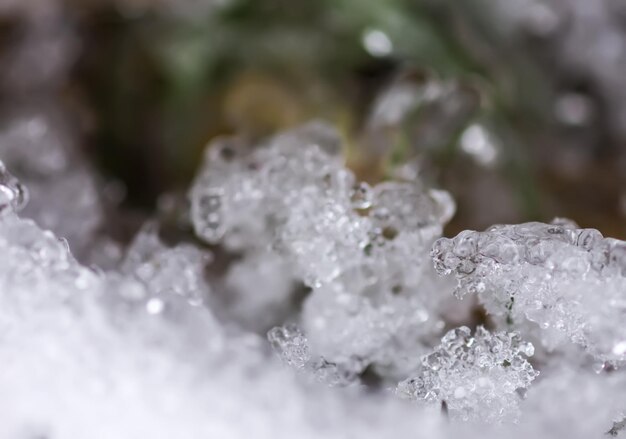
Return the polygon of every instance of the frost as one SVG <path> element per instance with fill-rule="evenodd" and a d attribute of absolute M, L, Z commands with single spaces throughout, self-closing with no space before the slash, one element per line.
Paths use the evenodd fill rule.
<path fill-rule="evenodd" d="M 626 359 L 623 343 L 626 339 L 626 328 L 623 324 L 626 307 L 626 242 L 604 237 L 596 229 L 578 229 L 573 223 L 556 220 L 553 224 L 530 223 L 508 226 L 495 226 L 484 232 L 465 231 L 453 239 L 443 238 L 436 242 L 432 254 L 439 273 L 453 273 L 458 280 L 456 294 L 461 297 L 469 293 L 477 293 L 489 312 L 497 316 L 505 316 L 508 323 L 513 324 L 523 317 L 536 323 L 544 330 L 555 330 L 562 333 L 600 359 L 618 361 Z"/>
<path fill-rule="evenodd" d="M 478 327 L 473 337 L 468 327 L 460 327 L 447 333 L 432 353 L 422 358 L 420 367 L 415 377 L 401 382 L 398 386 L 397 392 L 402 396 L 422 402 L 444 404 L 452 418 L 496 423 L 506 419 L 516 419 L 518 415 L 519 391 L 527 388 L 538 374 L 523 356 L 532 356 L 534 349 L 532 344 L 522 342 L 519 334 L 502 332 L 491 334 L 482 327 Z"/>

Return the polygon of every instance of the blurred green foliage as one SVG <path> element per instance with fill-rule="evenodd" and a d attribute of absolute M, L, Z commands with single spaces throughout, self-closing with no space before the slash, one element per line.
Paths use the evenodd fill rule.
<path fill-rule="evenodd" d="M 210 10 L 208 14 L 190 16 L 152 12 L 128 16 L 109 6 L 82 16 L 85 50 L 76 70 L 76 78 L 95 113 L 97 125 L 94 135 L 95 152 L 104 169 L 128 183 L 130 204 L 152 206 L 160 193 L 185 186 L 193 176 L 206 142 L 217 135 L 236 133 L 254 140 L 311 118 L 325 118 L 340 127 L 354 156 L 368 155 L 366 123 L 373 101 L 385 87 L 407 72 L 429 72 L 428 76 L 474 89 L 479 96 L 480 108 L 452 127 L 444 144 L 425 150 L 420 146 L 419 125 L 434 123 L 422 107 L 403 123 L 386 157 L 373 157 L 379 161 L 408 160 L 414 154 L 426 156 L 427 161 L 436 165 L 435 182 L 455 188 L 454 178 L 476 178 L 466 172 L 489 172 L 498 174 L 493 184 L 508 187 L 517 207 L 505 220 L 544 219 L 550 212 L 544 208 L 544 188 L 539 188 L 530 145 L 541 145 L 551 122 L 550 106 L 554 86 L 536 61 L 488 11 L 488 4 L 481 0 L 322 0 L 314 1 L 274 0 L 231 0 Z M 460 134 L 468 124 L 479 122 L 489 128 L 503 147 L 501 164 L 496 171 L 473 168 L 457 148 Z M 365 34 L 374 30 L 385 34 L 394 48 L 385 57 L 369 53 L 364 44 Z M 373 181 L 381 177 L 376 169 L 365 165 L 359 174 Z M 461 201 L 461 223 L 470 226 L 462 215 L 474 200 L 463 201 L 461 193 L 453 194 Z"/>

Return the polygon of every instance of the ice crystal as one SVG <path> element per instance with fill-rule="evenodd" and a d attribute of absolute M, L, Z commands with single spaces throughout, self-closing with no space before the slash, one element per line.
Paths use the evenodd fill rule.
<path fill-rule="evenodd" d="M 517 409 L 520 398 L 518 391 L 528 388 L 537 375 L 524 356 L 531 356 L 534 351 L 532 344 L 522 342 L 519 334 L 502 332 L 491 334 L 482 327 L 478 327 L 473 337 L 468 327 L 460 327 L 447 333 L 432 353 L 422 358 L 420 367 L 415 377 L 404 381 L 399 384 L 397 391 L 400 395 L 426 403 L 444 404 L 453 418 L 467 420 L 479 420 L 491 423 L 518 417 Z"/>
<path fill-rule="evenodd" d="M 355 382 L 357 376 L 355 372 L 363 369 L 363 365 L 347 363 L 338 364 L 329 362 L 322 357 L 314 358 L 311 354 L 308 341 L 306 337 L 298 327 L 294 325 L 288 325 L 281 327 L 276 327 L 268 332 L 268 339 L 274 350 L 280 357 L 284 364 L 313 376 L 315 380 L 333 386 L 345 386 Z M 353 363 L 360 363 L 357 358 L 353 358 Z"/>
<path fill-rule="evenodd" d="M 464 231 L 453 239 L 443 238 L 436 242 L 432 254 L 439 273 L 454 273 L 459 282 L 455 293 L 461 297 L 468 293 L 476 292 L 489 312 L 503 317 L 511 325 L 523 317 L 538 324 L 543 330 L 555 330 L 566 335 L 602 360 L 626 360 L 626 329 L 622 323 L 626 312 L 626 242 L 605 238 L 596 229 L 578 229 L 573 223 L 559 220 L 551 224 L 533 223 L 492 227 L 485 232 Z"/>
<path fill-rule="evenodd" d="M 204 253 L 192 246 L 183 244 L 173 248 L 167 248 L 159 239 L 156 227 L 152 224 L 148 224 L 139 232 L 128 250 L 121 268 L 122 273 L 133 276 L 146 285 L 154 295 L 161 297 L 173 294 L 183 297 L 192 305 L 201 305 L 208 294 L 209 287 L 204 278 L 204 271 L 206 266 L 210 261 L 210 254 Z M 153 303 L 153 309 L 157 309 Z"/>

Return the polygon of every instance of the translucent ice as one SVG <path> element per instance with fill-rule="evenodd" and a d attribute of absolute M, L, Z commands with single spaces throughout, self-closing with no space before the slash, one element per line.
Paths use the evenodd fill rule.
<path fill-rule="evenodd" d="M 325 124 L 314 122 L 278 135 L 254 149 L 234 139 L 217 141 L 207 151 L 204 164 L 190 193 L 192 221 L 198 236 L 210 243 L 220 243 L 232 251 L 255 252 L 254 248 L 269 249 L 286 262 L 283 270 L 300 279 L 312 290 L 303 307 L 302 326 L 316 354 L 334 363 L 351 363 L 356 356 L 361 366 L 374 362 L 385 368 L 396 369 L 399 365 L 392 358 L 400 351 L 403 365 L 416 356 L 415 348 L 443 327 L 438 314 L 438 304 L 443 296 L 437 290 L 448 287 L 446 282 L 437 280 L 429 266 L 428 249 L 454 211 L 454 203 L 446 192 L 426 188 L 418 181 L 387 181 L 373 187 L 356 181 L 354 174 L 344 167 L 338 133 Z"/>
<path fill-rule="evenodd" d="M 453 273 L 459 282 L 455 293 L 460 296 L 475 292 L 489 312 L 502 318 L 510 325 L 518 323 L 522 317 L 534 322 L 544 330 L 555 330 L 564 334 L 602 360 L 626 360 L 626 351 L 623 347 L 626 336 L 626 327 L 623 323 L 626 312 L 626 242 L 604 237 L 595 229 L 578 229 L 573 223 L 560 220 L 551 224 L 531 223 L 508 226 L 495 226 L 484 232 L 465 231 L 452 239 L 443 238 L 435 243 L 432 253 L 436 268 L 441 273 Z"/>
<path fill-rule="evenodd" d="M 65 13 L 62 2 L 54 0 L 37 0 L 26 2 L 0 0 L 0 15 L 4 12 L 10 13 L 19 32 L 12 33 L 11 42 L 3 51 L 3 68 L 0 74 L 0 88 L 5 98 L 0 106 L 0 158 L 29 189 L 30 201 L 22 214 L 67 240 L 75 255 L 83 262 L 96 263 L 105 262 L 106 247 L 112 248 L 113 244 L 100 235 L 103 222 L 102 192 L 94 172 L 82 156 L 78 145 L 84 126 L 80 122 L 83 105 L 77 101 L 70 105 L 64 97 L 67 90 L 66 84 L 78 54 L 79 44 L 72 21 Z"/>
<path fill-rule="evenodd" d="M 362 364 L 354 364 L 346 363 L 338 364 L 329 362 L 322 357 L 312 357 L 309 347 L 308 340 L 298 327 L 294 325 L 287 325 L 282 327 L 276 327 L 268 332 L 268 339 L 274 350 L 285 364 L 299 371 L 305 372 L 307 376 L 311 376 L 317 381 L 333 386 L 345 386 L 355 382 L 357 376 L 356 371 L 362 370 L 364 365 L 357 358 L 353 358 L 353 363 L 360 363 Z"/>
<path fill-rule="evenodd" d="M 422 358 L 420 367 L 415 377 L 399 383 L 397 391 L 400 395 L 420 402 L 441 404 L 446 407 L 451 417 L 455 419 L 476 420 L 493 423 L 517 418 L 520 398 L 518 392 L 528 387 L 538 374 L 524 357 L 533 355 L 534 350 L 531 344 L 522 342 L 518 334 L 501 332 L 492 334 L 482 327 L 478 327 L 473 337 L 468 327 L 460 327 L 447 333 L 432 353 Z"/>
<path fill-rule="evenodd" d="M 24 202 L 20 183 L 2 167 L 0 190 L 5 196 L 0 222 L 0 391 L 0 437 L 110 438 L 161 437 L 279 438 L 414 437 L 418 435 L 434 438 L 566 437 L 577 439 L 624 433 L 624 371 L 601 355 L 603 367 L 594 372 L 587 361 L 559 351 L 535 360 L 541 377 L 526 360 L 535 349 L 514 331 L 489 332 L 479 325 L 473 336 L 467 326 L 450 331 L 439 341 L 443 328 L 458 319 L 470 321 L 470 314 L 459 312 L 445 299 L 454 290 L 449 278 L 435 277 L 427 252 L 453 208 L 445 193 L 425 189 L 415 181 L 386 182 L 373 187 L 355 184 L 333 186 L 336 175 L 352 175 L 339 164 L 328 130 L 312 130 L 322 146 L 311 147 L 316 166 L 302 160 L 285 175 L 279 166 L 272 178 L 289 180 L 289 201 L 257 178 L 267 160 L 290 160 L 289 151 L 311 135 L 310 128 L 282 135 L 230 164 L 238 171 L 201 176 L 204 182 L 228 195 L 219 204 L 221 235 L 214 250 L 226 267 L 208 267 L 212 257 L 192 244 L 165 245 L 154 226 L 146 226 L 133 241 L 118 269 L 103 273 L 78 264 L 65 241 L 16 214 Z M 465 232 L 455 239 L 438 241 L 433 252 L 439 272 L 453 271 L 460 280 L 459 295 L 476 290 L 488 310 L 497 314 L 495 324 L 526 331 L 526 319 L 552 324 L 554 316 L 575 317 L 588 350 L 608 349 L 613 360 L 626 352 L 619 322 L 624 275 L 621 243 L 561 221 L 552 225 L 498 226 L 485 233 Z M 269 343 L 242 328 L 258 331 L 281 314 L 290 324 L 269 330 Z M 540 314 L 529 313 L 525 305 L 531 296 L 547 305 Z M 403 379 L 395 393 L 420 403 L 409 405 L 384 388 Z M 244 200 L 255 206 L 244 218 L 233 206 Z M 331 179 L 313 177 L 319 168 L 338 170 Z M 542 333 L 557 330 L 570 335 L 574 324 L 541 329 Z M 270 345 L 282 362 L 298 372 L 289 374 L 269 352 Z M 308 294 L 300 312 L 293 293 Z M 230 306 L 215 306 L 217 295 L 227 296 Z M 192 189 L 192 198 L 208 189 L 201 185 Z M 275 152 L 276 144 L 289 141 L 289 148 Z M 195 219 L 201 233 L 203 216 Z M 365 230 L 365 244 L 356 239 Z"/>
<path fill-rule="evenodd" d="M 68 240 L 73 250 L 82 260 L 87 259 L 92 247 L 103 216 L 100 194 L 92 171 L 81 156 L 72 149 L 76 140 L 63 117 L 58 115 L 59 109 L 41 104 L 36 107 L 29 107 L 20 111 L 14 111 L 3 120 L 3 129 L 0 133 L 0 157 L 9 168 L 17 170 L 16 175 L 29 187 L 30 201 L 22 214 L 37 221 L 42 227 L 53 231 L 60 236 Z"/>
<path fill-rule="evenodd" d="M 205 279 L 204 271 L 211 258 L 210 254 L 202 252 L 193 246 L 182 244 L 172 248 L 166 247 L 159 239 L 156 226 L 152 224 L 148 224 L 139 232 L 128 250 L 121 267 L 121 272 L 127 275 L 132 276 L 144 283 L 153 294 L 161 298 L 173 294 L 183 297 L 192 305 L 201 305 L 209 293 L 209 287 Z"/>
<path fill-rule="evenodd" d="M 4 164 L 0 161 L 0 215 L 6 212 L 18 212 L 24 207 L 28 200 L 28 193 L 24 186 L 13 176 L 9 173 Z"/>
<path fill-rule="evenodd" d="M 439 422 L 384 395 L 370 395 L 357 391 L 337 393 L 322 387 L 305 386 L 285 372 L 268 356 L 259 337 L 231 333 L 220 326 L 206 307 L 192 305 L 175 289 L 179 280 L 186 291 L 190 285 L 182 266 L 200 264 L 203 259 L 196 253 L 164 248 L 149 229 L 143 232 L 132 246 L 121 273 L 102 274 L 81 266 L 70 254 L 67 244 L 29 220 L 19 219 L 13 211 L 0 215 L 0 361 L 3 365 L 0 380 L 1 437 L 14 438 L 50 437 L 69 439 L 84 437 L 111 438 L 164 437 L 207 438 L 243 438 L 252 435 L 261 438 L 317 437 L 344 438 L 355 434 L 363 438 L 384 436 L 411 437 L 417 428 L 429 430 L 438 438 Z"/>

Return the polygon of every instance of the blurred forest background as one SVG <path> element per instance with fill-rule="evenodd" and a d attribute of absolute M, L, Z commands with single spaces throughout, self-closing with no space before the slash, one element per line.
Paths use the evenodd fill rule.
<path fill-rule="evenodd" d="M 113 208 L 131 211 L 136 218 L 180 204 L 200 162 L 205 144 L 217 136 L 235 134 L 254 141 L 311 119 L 325 119 L 338 127 L 344 137 L 349 164 L 362 179 L 372 182 L 417 171 L 428 184 L 448 189 L 458 202 L 458 212 L 446 231 L 448 235 L 464 229 L 483 229 L 492 224 L 551 219 L 560 215 L 614 237 L 626 238 L 626 0 L 113 0 L 0 0 L 0 157 L 16 171 L 36 177 L 66 165 L 94 169 L 103 183 L 99 190 Z M 21 160 L 19 149 L 30 148 L 41 159 L 37 169 Z"/>

